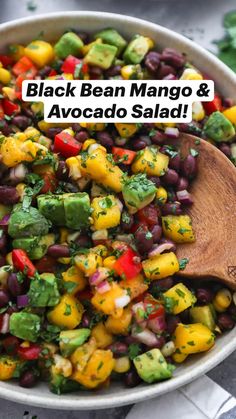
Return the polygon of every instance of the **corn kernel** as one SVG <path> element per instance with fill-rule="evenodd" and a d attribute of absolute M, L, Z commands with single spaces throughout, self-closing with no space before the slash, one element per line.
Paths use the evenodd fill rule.
<path fill-rule="evenodd" d="M 201 74 L 196 70 L 192 68 L 188 68 L 186 69 L 185 69 L 180 78 L 180 80 L 202 80 L 203 78 Z"/>
<path fill-rule="evenodd" d="M 64 265 L 70 264 L 71 260 L 71 258 L 69 257 L 62 257 L 57 259 L 59 263 L 60 262 L 62 264 L 66 264 Z"/>
<path fill-rule="evenodd" d="M 12 252 L 9 252 L 6 256 L 6 260 L 7 264 L 13 266 L 12 256 Z"/>
<path fill-rule="evenodd" d="M 94 139 L 88 139 L 83 143 L 82 150 L 85 151 L 89 148 L 90 145 L 97 143 L 96 142 Z"/>
<path fill-rule="evenodd" d="M 33 141 L 38 141 L 41 134 L 40 131 L 33 127 L 27 127 L 25 131 L 24 132 L 26 136 L 26 139 L 29 139 Z"/>
<path fill-rule="evenodd" d="M 9 99 L 9 100 L 14 101 L 16 98 L 15 91 L 14 89 L 10 87 L 4 86 L 2 89 L 2 91 L 3 95 Z"/>
<path fill-rule="evenodd" d="M 232 301 L 232 297 L 231 293 L 228 289 L 224 288 L 220 290 L 219 290 L 215 296 L 213 302 L 214 308 L 215 306 L 216 311 L 221 312 L 223 312 L 227 310 L 227 309 L 230 305 Z"/>
<path fill-rule="evenodd" d="M 4 84 L 5 85 L 9 83 L 11 79 L 11 73 L 7 70 L 3 68 L 0 68 L 0 82 Z"/>
<path fill-rule="evenodd" d="M 25 194 L 25 191 L 24 193 L 26 186 L 27 185 L 23 183 L 19 183 L 16 187 L 16 189 L 20 197 L 20 201 L 22 202 L 23 200 L 23 198 Z"/>
<path fill-rule="evenodd" d="M 193 102 L 192 109 L 192 116 L 193 120 L 198 121 L 200 121 L 204 119 L 205 115 L 205 111 L 201 102 Z"/>
<path fill-rule="evenodd" d="M 125 357 L 122 357 L 115 359 L 115 364 L 113 368 L 113 372 L 114 371 L 118 373 L 123 373 L 127 372 L 130 368 L 130 361 L 128 357 L 127 356 L 123 356 Z"/>
<path fill-rule="evenodd" d="M 156 194 L 157 199 L 159 204 L 165 204 L 167 200 L 168 195 L 166 189 L 162 187 L 158 187 Z"/>
<path fill-rule="evenodd" d="M 63 132 L 67 133 L 72 136 L 74 137 L 75 136 L 75 132 L 70 128 L 65 128 L 67 129 L 63 130 Z"/>
<path fill-rule="evenodd" d="M 66 243 L 67 243 L 68 234 L 68 230 L 65 228 L 60 228 L 60 242 L 61 244 Z"/>
<path fill-rule="evenodd" d="M 80 164 L 77 158 L 75 157 L 71 157 L 66 160 L 66 165 L 68 166 L 69 170 L 69 175 L 72 179 L 76 181 L 77 180 L 81 178 L 82 176 L 80 168 Z"/>

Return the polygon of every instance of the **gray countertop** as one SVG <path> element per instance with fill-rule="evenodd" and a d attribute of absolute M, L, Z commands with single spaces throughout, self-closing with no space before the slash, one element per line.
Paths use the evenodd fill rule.
<path fill-rule="evenodd" d="M 199 43 L 205 47 L 214 51 L 214 46 L 211 41 L 221 38 L 223 33 L 222 24 L 222 17 L 225 12 L 232 10 L 236 8 L 235 0 L 148 0 L 69 0 L 1 0 L 0 24 L 9 20 L 32 15 L 50 12 L 69 10 L 92 10 L 113 12 L 135 16 L 155 22 L 181 33 Z M 0 419 L 22 419 L 25 411 L 30 411 L 28 419 L 37 414 L 37 419 L 48 419 L 53 416 L 59 419 L 74 419 L 78 418 L 83 419 L 123 419 L 126 415 L 130 407 L 111 409 L 105 411 L 75 412 L 65 412 L 53 411 L 26 406 L 0 400 L 1 407 L 0 414 Z M 236 353 L 234 353 L 221 364 L 210 372 L 208 375 L 236 397 Z M 35 4 L 36 7 L 34 11 L 29 11 L 29 4 Z"/>

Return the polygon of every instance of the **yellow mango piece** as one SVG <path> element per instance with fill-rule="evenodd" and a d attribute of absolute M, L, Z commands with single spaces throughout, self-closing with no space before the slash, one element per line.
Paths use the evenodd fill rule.
<path fill-rule="evenodd" d="M 16 368 L 18 362 L 12 358 L 11 358 L 8 356 L 4 356 L 0 357 L 0 381 L 5 381 L 11 379 Z"/>
<path fill-rule="evenodd" d="M 115 362 L 114 361 L 112 352 L 109 350 L 96 349 L 93 353 L 90 358 L 86 366 L 82 372 L 76 370 L 71 377 L 74 380 L 78 382 L 87 388 L 91 389 L 96 387 L 100 384 L 104 382 L 110 375 L 114 367 Z"/>
<path fill-rule="evenodd" d="M 189 324 L 188 325 L 179 323 L 177 326 L 173 335 L 173 339 L 178 353 L 179 352 L 186 355 L 191 354 L 202 352 L 209 350 L 214 344 L 215 337 L 211 330 L 201 323 Z"/>
<path fill-rule="evenodd" d="M 93 209 L 92 215 L 93 221 L 93 230 L 99 230 L 106 229 L 118 226 L 120 222 L 121 212 L 118 202 L 117 198 L 112 195 L 108 195 L 104 197 L 98 197 L 93 199 L 91 204 L 91 208 Z"/>
<path fill-rule="evenodd" d="M 186 354 L 178 353 L 174 353 L 172 356 L 173 359 L 175 363 L 180 363 L 184 362 L 188 355 Z"/>
<path fill-rule="evenodd" d="M 103 262 L 103 266 L 109 269 L 113 269 L 114 263 L 115 265 L 116 260 L 115 256 L 110 256 L 106 258 L 105 258 Z"/>
<path fill-rule="evenodd" d="M 121 192 L 122 188 L 122 179 L 124 174 L 121 169 L 117 166 L 111 166 L 113 167 L 109 169 L 109 173 L 106 177 L 102 179 L 102 185 L 118 193 Z"/>
<path fill-rule="evenodd" d="M 67 123 L 49 123 L 43 120 L 42 120 L 38 122 L 38 126 L 40 130 L 40 131 L 47 132 L 49 128 L 59 127 L 63 128 L 67 128 L 70 127 L 71 124 Z"/>
<path fill-rule="evenodd" d="M 119 284 L 123 289 L 127 290 L 127 291 L 130 296 L 131 300 L 136 298 L 140 295 L 141 295 L 148 289 L 148 285 L 144 282 L 144 276 L 141 274 L 138 275 L 130 280 L 123 279 L 123 280 L 119 282 Z"/>
<path fill-rule="evenodd" d="M 0 68 L 0 82 L 5 85 L 8 85 L 6 84 L 10 83 L 11 79 L 11 74 L 9 70 L 2 68 Z"/>
<path fill-rule="evenodd" d="M 169 160 L 168 156 L 158 151 L 158 149 L 153 147 L 147 147 L 138 153 L 134 162 L 132 165 L 132 173 L 145 173 L 150 176 L 160 176 L 164 175 L 168 167 Z"/>
<path fill-rule="evenodd" d="M 2 91 L 3 95 L 9 99 L 11 101 L 12 101 L 16 100 L 16 96 L 15 91 L 13 88 L 6 86 L 5 85 L 2 89 Z"/>
<path fill-rule="evenodd" d="M 90 131 L 102 131 L 104 130 L 106 126 L 105 123 L 95 123 L 83 122 L 85 123 L 80 123 L 80 126 L 83 128 L 85 128 Z"/>
<path fill-rule="evenodd" d="M 7 137 L 3 142 L 1 146 L 2 163 L 3 162 L 7 167 L 13 167 L 21 162 L 25 160 L 25 156 L 26 156 L 22 149 L 22 142 L 19 140 L 11 137 Z M 33 160 L 32 158 L 31 161 Z"/>
<path fill-rule="evenodd" d="M 105 246 L 101 244 L 99 245 L 98 245 L 90 249 L 90 250 L 92 253 L 96 253 L 98 255 L 102 257 L 106 257 L 108 253 L 108 251 L 106 247 L 107 246 Z"/>
<path fill-rule="evenodd" d="M 74 329 L 80 324 L 82 316 L 84 310 L 82 304 L 70 294 L 66 294 L 61 297 L 60 302 L 50 311 L 48 312 L 47 317 L 49 322 L 63 328 L 70 329 Z"/>
<path fill-rule="evenodd" d="M 223 111 L 223 114 L 232 124 L 236 125 L 236 105 L 233 106 Z"/>
<path fill-rule="evenodd" d="M 163 231 L 165 236 L 170 239 L 177 243 L 190 243 L 195 241 L 194 232 L 193 233 L 191 218 L 187 215 L 168 215 L 166 216 L 162 216 L 162 225 Z"/>
<path fill-rule="evenodd" d="M 95 253 L 91 252 L 87 254 L 80 254 L 75 256 L 75 263 L 78 268 L 86 275 L 84 276 L 89 276 L 93 274 L 97 269 L 97 268 L 102 266 L 102 257 Z"/>
<path fill-rule="evenodd" d="M 66 271 L 62 273 L 62 276 L 63 280 L 68 284 L 65 284 L 68 293 L 74 295 L 78 292 L 83 290 L 87 285 L 87 281 L 84 276 L 82 272 L 76 267 L 78 266 L 73 265 Z M 71 284 L 71 291 L 69 291 L 69 287 Z"/>
<path fill-rule="evenodd" d="M 53 60 L 54 56 L 54 52 L 53 48 L 51 44 L 42 40 L 34 40 L 36 41 L 32 41 L 25 49 L 24 52 L 26 56 L 30 59 L 39 67 L 43 67 L 48 64 Z"/>
<path fill-rule="evenodd" d="M 172 314 L 178 314 L 190 307 L 197 302 L 196 298 L 188 288 L 182 283 L 179 283 L 174 286 L 164 293 L 164 296 L 173 299 L 174 303 Z"/>
<path fill-rule="evenodd" d="M 97 292 L 94 295 L 91 300 L 92 305 L 99 311 L 101 311 L 105 314 L 109 315 L 113 315 L 115 317 L 121 317 L 123 313 L 123 309 L 121 308 L 117 309 L 115 305 L 115 299 L 124 295 L 124 291 L 116 282 L 112 282 L 111 284 L 110 282 L 111 289 L 105 293 L 101 294 Z"/>
<path fill-rule="evenodd" d="M 123 311 L 122 317 L 116 318 L 111 315 L 108 318 L 105 323 L 105 326 L 108 331 L 109 332 L 115 335 L 127 335 L 129 332 L 129 327 L 131 323 L 132 318 L 132 314 L 131 309 L 127 307 Z"/>
<path fill-rule="evenodd" d="M 168 196 L 167 191 L 164 187 L 161 186 L 157 188 L 156 196 L 158 201 L 159 206 L 160 205 L 164 205 L 167 201 Z"/>
<path fill-rule="evenodd" d="M 128 138 L 135 134 L 138 130 L 138 126 L 137 124 L 127 123 L 115 123 L 115 126 L 120 136 L 123 137 Z"/>
<path fill-rule="evenodd" d="M 91 337 L 89 341 L 76 349 L 73 353 L 70 358 L 70 360 L 77 371 L 82 372 L 86 366 L 91 356 L 96 349 L 97 347 L 96 341 L 94 337 Z"/>
<path fill-rule="evenodd" d="M 30 126 L 25 129 L 24 134 L 26 135 L 26 139 L 28 139 L 32 141 L 36 141 L 36 143 L 39 139 L 41 135 L 40 131 L 35 128 Z"/>
<path fill-rule="evenodd" d="M 111 333 L 106 329 L 105 325 L 101 322 L 100 322 L 95 326 L 94 326 L 91 332 L 91 336 L 95 338 L 96 339 L 97 347 L 103 349 L 110 345 L 114 340 L 114 339 Z"/>
<path fill-rule="evenodd" d="M 142 262 L 142 264 L 145 276 L 149 279 L 152 280 L 164 278 L 168 276 L 170 276 L 179 271 L 179 263 L 175 253 L 171 252 L 167 252 L 169 253 L 163 253 L 152 258 L 147 259 Z"/>
<path fill-rule="evenodd" d="M 19 60 L 25 55 L 25 47 L 23 45 L 17 44 L 11 44 L 9 48 L 9 52 L 11 57 L 15 62 Z"/>

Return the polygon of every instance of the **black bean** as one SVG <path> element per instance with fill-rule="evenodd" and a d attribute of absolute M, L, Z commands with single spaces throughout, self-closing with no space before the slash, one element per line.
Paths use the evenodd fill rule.
<path fill-rule="evenodd" d="M 133 225 L 134 221 L 134 217 L 133 215 L 128 213 L 127 211 L 123 211 L 121 217 L 121 225 L 120 223 L 121 229 L 125 232 L 129 232 Z"/>
<path fill-rule="evenodd" d="M 179 52 L 174 49 L 170 48 L 165 48 L 162 52 L 161 56 L 161 60 L 177 69 L 182 68 L 185 62 L 185 57 Z"/>
<path fill-rule="evenodd" d="M 9 293 L 6 290 L 0 289 L 0 308 L 3 308 L 4 307 L 9 303 L 10 299 Z"/>
<path fill-rule="evenodd" d="M 152 73 L 156 73 L 159 67 L 160 63 L 160 55 L 158 52 L 152 51 L 145 56 L 145 60 L 144 63 L 147 69 Z"/>
<path fill-rule="evenodd" d="M 106 148 L 111 148 L 114 144 L 113 140 L 110 134 L 106 131 L 99 131 L 101 132 L 97 132 L 97 138 L 101 145 L 105 147 Z"/>
<path fill-rule="evenodd" d="M 181 163 L 181 169 L 184 176 L 189 179 L 192 179 L 196 176 L 197 172 L 197 162 L 196 158 L 189 154 Z"/>
<path fill-rule="evenodd" d="M 159 280 L 155 280 L 151 282 L 150 286 L 148 291 L 156 298 L 159 296 L 160 292 L 167 290 L 173 286 L 174 282 L 172 277 L 167 277 Z"/>
<path fill-rule="evenodd" d="M 168 197 L 168 201 L 171 202 L 173 202 L 177 200 L 177 196 L 173 188 L 171 189 L 169 189 L 167 193 Z"/>
<path fill-rule="evenodd" d="M 9 136 L 12 131 L 11 127 L 9 125 L 5 119 L 0 119 L 0 133 L 1 131 L 4 136 Z"/>
<path fill-rule="evenodd" d="M 90 66 L 89 69 L 89 73 L 91 77 L 92 78 L 96 78 L 96 79 L 100 78 L 103 74 L 103 71 L 101 67 L 95 66 Z"/>
<path fill-rule="evenodd" d="M 81 234 L 75 241 L 76 244 L 82 248 L 86 248 L 91 246 L 91 239 L 87 236 L 89 235 Z"/>
<path fill-rule="evenodd" d="M 82 317 L 81 324 L 82 327 L 85 328 L 89 328 L 91 319 L 89 315 L 86 313 L 84 313 Z"/>
<path fill-rule="evenodd" d="M 6 266 L 6 262 L 5 255 L 4 257 L 1 253 L 0 256 L 0 267 L 4 266 L 5 264 Z"/>
<path fill-rule="evenodd" d="M 146 146 L 147 145 L 145 141 L 139 138 L 135 138 L 137 139 L 132 140 L 132 146 L 135 151 L 138 151 L 144 149 Z"/>
<path fill-rule="evenodd" d="M 81 39 L 85 44 L 89 43 L 90 39 L 90 35 L 86 32 L 82 31 L 78 31 L 76 30 L 75 32 Z"/>
<path fill-rule="evenodd" d="M 156 76 L 158 79 L 162 79 L 170 74 L 176 75 L 176 71 L 175 68 L 169 65 L 167 65 L 161 62 L 158 70 Z"/>
<path fill-rule="evenodd" d="M 68 257 L 70 256 L 70 252 L 69 247 L 65 245 L 56 244 L 51 246 L 50 246 L 47 251 L 47 254 L 55 258 Z"/>
<path fill-rule="evenodd" d="M 79 142 L 83 143 L 89 138 L 89 134 L 86 132 L 88 131 L 82 130 L 78 132 L 77 132 L 75 136 L 75 139 Z"/>
<path fill-rule="evenodd" d="M 135 369 L 136 368 L 133 368 L 126 373 L 125 372 L 124 379 L 124 383 L 126 387 L 130 388 L 135 387 L 141 383 L 141 379 L 137 373 Z"/>
<path fill-rule="evenodd" d="M 155 133 L 153 131 L 153 135 L 150 135 L 151 142 L 156 145 L 159 145 L 164 144 L 162 143 L 166 141 L 166 135 L 160 131 L 156 130 Z"/>
<path fill-rule="evenodd" d="M 138 250 L 141 254 L 150 251 L 153 245 L 154 244 L 152 235 L 150 231 L 145 226 L 141 226 L 136 230 L 134 234 L 136 245 Z"/>
<path fill-rule="evenodd" d="M 179 314 L 179 316 L 181 320 L 181 322 L 186 324 L 190 322 L 190 319 L 189 310 L 187 309 L 183 311 Z"/>
<path fill-rule="evenodd" d="M 177 184 L 178 180 L 179 180 L 179 176 L 177 172 L 175 170 L 171 169 L 167 169 L 167 171 L 161 178 L 162 181 L 167 185 L 173 185 Z"/>
<path fill-rule="evenodd" d="M 7 186 L 0 186 L 0 203 L 6 205 L 12 205 L 16 204 L 19 200 L 20 198 L 16 188 L 15 187 Z"/>
<path fill-rule="evenodd" d="M 0 231 L 0 251 L 4 254 L 5 254 L 7 249 L 6 250 L 7 244 L 7 237 L 5 233 L 1 230 Z"/>
<path fill-rule="evenodd" d="M 153 243 L 158 243 L 161 238 L 162 234 L 162 227 L 159 225 L 154 225 L 151 229 L 150 231 L 152 235 L 153 239 Z"/>
<path fill-rule="evenodd" d="M 230 315 L 225 313 L 222 313 L 218 315 L 217 323 L 220 329 L 223 330 L 230 330 L 235 326 L 235 322 Z"/>
<path fill-rule="evenodd" d="M 114 357 L 117 358 L 124 356 L 126 356 L 128 353 L 128 345 L 124 342 L 115 342 L 108 346 L 110 347 L 106 348 L 109 349 L 113 352 Z"/>
<path fill-rule="evenodd" d="M 44 79 L 49 76 L 50 73 L 52 69 L 50 66 L 47 66 L 43 67 L 43 68 L 39 70 L 38 75 L 43 79 Z"/>
<path fill-rule="evenodd" d="M 181 160 L 179 155 L 177 155 L 175 156 L 171 158 L 170 157 L 169 164 L 169 168 L 173 169 L 178 172 L 180 169 Z"/>
<path fill-rule="evenodd" d="M 165 215 L 173 214 L 174 215 L 181 215 L 182 213 L 181 205 L 180 202 L 176 201 L 172 203 L 167 203 L 162 206 L 162 214 Z"/>
<path fill-rule="evenodd" d="M 12 118 L 11 123 L 19 128 L 19 129 L 24 130 L 29 126 L 32 124 L 32 120 L 26 116 L 22 115 L 17 115 Z"/>
<path fill-rule="evenodd" d="M 167 322 L 167 330 L 170 335 L 172 335 L 174 332 L 178 324 L 179 323 L 181 322 L 179 317 L 174 315 L 169 315 L 166 320 Z"/>
<path fill-rule="evenodd" d="M 60 133 L 63 129 L 59 127 L 52 127 L 48 129 L 47 133 L 47 137 L 51 139 L 54 139 L 55 136 Z"/>
<path fill-rule="evenodd" d="M 214 295 L 212 291 L 210 289 L 206 288 L 198 288 L 196 291 L 196 295 L 198 302 L 199 302 L 203 304 L 207 304 L 211 303 L 214 297 Z"/>
<path fill-rule="evenodd" d="M 7 282 L 8 289 L 11 295 L 15 297 L 19 295 L 22 295 L 24 290 L 23 284 L 18 281 L 16 273 L 10 273 L 8 277 Z"/>
<path fill-rule="evenodd" d="M 24 107 L 23 109 L 22 107 L 22 112 L 24 115 L 32 120 L 34 120 L 35 116 L 34 112 L 28 107 Z"/>
<path fill-rule="evenodd" d="M 107 69 L 105 73 L 106 77 L 114 77 L 118 75 L 120 75 L 121 69 L 122 67 L 119 65 L 113 65 L 115 66 L 111 66 L 108 70 Z"/>
<path fill-rule="evenodd" d="M 160 180 L 161 179 L 157 176 L 151 176 L 147 178 L 154 183 L 156 187 L 159 187 L 161 183 Z"/>
<path fill-rule="evenodd" d="M 73 131 L 77 133 L 77 132 L 81 131 L 82 128 L 81 127 L 79 123 L 72 123 L 71 127 Z"/>
<path fill-rule="evenodd" d="M 19 383 L 20 386 L 26 388 L 31 388 L 35 385 L 37 380 L 36 376 L 33 371 L 27 370 L 23 372 L 20 378 Z"/>
<path fill-rule="evenodd" d="M 225 143 L 221 143 L 219 146 L 219 148 L 229 159 L 231 156 L 231 149 L 229 145 Z"/>
<path fill-rule="evenodd" d="M 187 178 L 183 177 L 179 177 L 178 181 L 176 185 L 176 191 L 187 190 L 189 186 L 189 182 Z"/>
<path fill-rule="evenodd" d="M 58 163 L 56 171 L 56 173 L 55 173 L 58 180 L 64 181 L 68 180 L 69 175 L 69 171 L 67 166 L 66 165 L 65 161 L 61 160 Z"/>

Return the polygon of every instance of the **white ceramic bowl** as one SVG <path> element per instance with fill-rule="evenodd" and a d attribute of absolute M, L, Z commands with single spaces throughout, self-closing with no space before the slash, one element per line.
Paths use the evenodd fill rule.
<path fill-rule="evenodd" d="M 45 38 L 50 40 L 55 39 L 66 29 L 75 28 L 93 33 L 105 27 L 114 27 L 128 38 L 137 33 L 152 37 L 157 47 L 172 47 L 187 54 L 189 60 L 206 73 L 212 77 L 222 94 L 229 97 L 236 94 L 236 75 L 211 54 L 196 44 L 182 36 L 165 28 L 149 22 L 131 17 L 115 14 L 99 12 L 64 12 L 38 16 L 19 20 L 0 25 L 0 50 L 3 51 L 6 46 L 12 43 L 24 43 L 36 38 L 43 29 Z M 236 332 L 233 330 L 217 339 L 215 347 L 210 351 L 200 356 L 191 357 L 175 371 L 173 378 L 167 381 L 150 385 L 143 384 L 133 389 L 127 389 L 116 383 L 106 390 L 94 392 L 81 392 L 58 396 L 50 393 L 45 383 L 32 389 L 24 389 L 12 382 L 0 382 L 0 397 L 21 403 L 50 408 L 74 410 L 107 408 L 139 402 L 171 391 L 183 385 L 188 383 L 210 370 L 221 362 L 236 349 Z"/>

